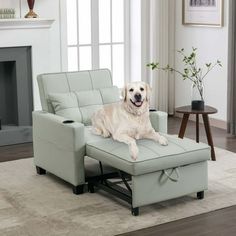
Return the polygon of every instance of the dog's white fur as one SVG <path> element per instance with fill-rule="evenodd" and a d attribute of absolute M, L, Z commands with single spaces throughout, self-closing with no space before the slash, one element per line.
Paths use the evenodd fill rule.
<path fill-rule="evenodd" d="M 94 113 L 92 120 L 93 130 L 95 134 L 100 135 L 104 137 L 112 136 L 114 140 L 116 140 L 128 144 L 131 157 L 136 161 L 138 154 L 138 148 L 135 140 L 144 138 L 147 139 L 151 139 L 158 142 L 162 145 L 167 145 L 168 143 L 167 139 L 154 130 L 151 124 L 149 117 L 149 106 L 150 94 L 151 90 L 148 84 L 141 82 L 133 82 L 125 86 L 122 92 L 123 100 L 122 102 L 106 105 L 101 109 Z M 137 102 L 137 93 L 140 99 Z"/>

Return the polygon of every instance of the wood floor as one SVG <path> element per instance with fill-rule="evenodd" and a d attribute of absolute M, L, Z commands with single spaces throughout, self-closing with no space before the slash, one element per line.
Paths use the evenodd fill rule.
<path fill-rule="evenodd" d="M 122 236 L 159 236 L 157 235 L 166 236 L 207 236 L 226 236 L 232 236 L 236 235 L 236 206 L 231 207 L 200 215 L 183 219 L 168 223 L 144 229 L 136 231 L 130 233 L 122 234 Z M 0 147 L 0 162 L 15 160 L 24 158 L 28 158 L 33 156 L 33 147 L 32 143 L 28 143 L 24 144 L 14 145 Z M 218 128 L 211 127 L 214 144 L 216 146 L 236 153 L 236 137 L 231 136 L 226 133 L 226 131 Z M 169 117 L 168 122 L 168 133 L 173 134 L 177 134 L 181 123 L 181 119 L 177 118 Z M 186 132 L 185 136 L 190 138 L 195 139 L 195 122 L 189 121 Z M 205 131 L 203 125 L 200 125 L 200 141 L 206 143 Z"/>
<path fill-rule="evenodd" d="M 160 225 L 148 228 L 142 230 L 134 231 L 133 232 L 120 235 L 121 236 L 236 236 L 236 206 L 226 208 L 212 212 L 195 216 Z"/>
<path fill-rule="evenodd" d="M 31 143 L 25 143 L 23 144 L 14 145 L 4 146 L 0 147 L 0 162 L 10 161 L 20 159 L 26 158 L 33 157 L 33 144 Z"/>

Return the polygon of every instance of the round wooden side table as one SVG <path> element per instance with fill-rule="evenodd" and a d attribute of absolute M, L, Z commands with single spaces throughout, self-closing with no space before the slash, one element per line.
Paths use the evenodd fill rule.
<path fill-rule="evenodd" d="M 186 128 L 190 114 L 195 114 L 196 116 L 196 142 L 199 142 L 199 115 L 202 115 L 203 120 L 206 133 L 209 146 L 211 146 L 211 157 L 214 162 L 216 160 L 213 142 L 210 126 L 209 119 L 208 115 L 211 114 L 217 113 L 217 109 L 216 109 L 213 107 L 209 106 L 205 106 L 204 110 L 199 111 L 197 110 L 192 110 L 191 106 L 185 106 L 176 108 L 176 113 L 182 113 L 183 115 L 181 126 L 179 132 L 179 138 L 183 138 L 185 133 Z"/>

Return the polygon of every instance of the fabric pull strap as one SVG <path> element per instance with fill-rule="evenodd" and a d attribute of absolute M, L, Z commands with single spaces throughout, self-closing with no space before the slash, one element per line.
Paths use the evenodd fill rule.
<path fill-rule="evenodd" d="M 176 182 L 179 180 L 179 171 L 178 167 L 174 168 L 173 168 L 170 174 L 165 170 L 163 170 L 163 172 L 171 181 Z M 176 178 L 172 177 L 172 176 L 175 171 L 176 175 Z"/>

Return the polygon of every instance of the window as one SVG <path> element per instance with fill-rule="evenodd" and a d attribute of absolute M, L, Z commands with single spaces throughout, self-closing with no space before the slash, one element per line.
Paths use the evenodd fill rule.
<path fill-rule="evenodd" d="M 103 68 L 107 68 L 111 70 L 113 77 L 113 83 L 121 88 L 127 79 L 128 72 L 128 68 L 127 64 L 128 60 L 128 27 L 129 23 L 127 14 L 129 1 L 125 0 L 67 0 L 67 44 L 68 66 L 68 71 L 85 70 Z"/>

